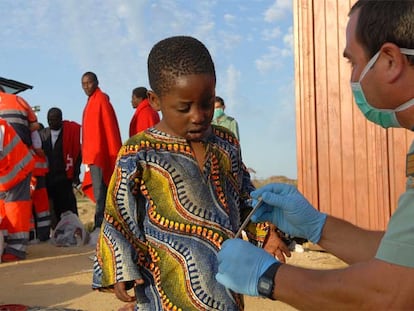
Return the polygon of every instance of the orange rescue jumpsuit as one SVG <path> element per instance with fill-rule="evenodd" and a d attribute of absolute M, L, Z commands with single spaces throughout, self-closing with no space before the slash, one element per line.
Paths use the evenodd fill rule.
<path fill-rule="evenodd" d="M 31 215 L 30 183 L 31 175 L 35 165 L 35 161 L 30 151 L 17 134 L 13 127 L 7 123 L 4 119 L 0 118 L 0 221 L 0 230 L 3 230 L 6 246 L 2 257 L 2 261 L 10 261 L 18 259 L 24 259 L 26 256 L 26 249 L 29 236 L 30 219 Z"/>

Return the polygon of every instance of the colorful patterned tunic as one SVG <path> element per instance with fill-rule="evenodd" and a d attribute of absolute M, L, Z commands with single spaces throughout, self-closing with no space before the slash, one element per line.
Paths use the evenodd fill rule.
<path fill-rule="evenodd" d="M 215 280 L 218 265 L 216 255 L 223 241 L 234 236 L 250 207 L 245 203 L 254 188 L 250 181 L 250 177 L 242 161 L 239 143 L 229 131 L 213 127 L 213 133 L 204 142 L 206 149 L 206 157 L 202 171 L 189 144 L 185 139 L 171 136 L 152 128 L 131 137 L 119 152 L 117 164 L 109 185 L 104 222 L 101 231 L 94 268 L 93 287 L 99 289 L 110 287 L 117 282 L 131 281 L 143 278 L 146 285 L 136 287 L 137 310 L 244 310 L 243 297 L 225 288 Z M 256 241 L 263 241 L 263 231 L 262 235 Z"/>

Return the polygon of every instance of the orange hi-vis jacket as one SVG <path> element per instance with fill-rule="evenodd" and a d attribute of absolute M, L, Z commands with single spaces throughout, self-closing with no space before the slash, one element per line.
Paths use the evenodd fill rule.
<path fill-rule="evenodd" d="M 41 155 L 37 154 L 36 153 L 33 149 L 32 151 L 32 154 L 35 160 L 35 165 L 33 173 L 33 176 L 46 176 L 46 175 L 49 171 L 49 169 L 47 159 L 45 155 Z"/>
<path fill-rule="evenodd" d="M 17 134 L 11 125 L 7 123 L 4 119 L 0 118 L 0 191 L 7 191 L 24 179 L 27 175 L 33 171 L 35 165 L 35 161 L 30 151 Z"/>
<path fill-rule="evenodd" d="M 12 94 L 5 93 L 0 91 L 0 117 L 4 119 L 12 126 L 23 141 L 27 146 L 32 146 L 31 136 L 30 125 L 37 122 L 37 116 L 27 102 L 23 98 L 16 95 Z"/>

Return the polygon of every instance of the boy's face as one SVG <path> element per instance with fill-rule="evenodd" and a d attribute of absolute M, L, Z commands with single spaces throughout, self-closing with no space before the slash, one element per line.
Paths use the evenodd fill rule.
<path fill-rule="evenodd" d="M 215 80 L 214 76 L 206 74 L 194 74 L 180 77 L 176 79 L 176 84 L 166 93 L 160 97 L 152 91 L 149 92 L 149 99 L 154 109 L 162 111 L 162 119 L 156 128 L 171 135 L 178 136 L 184 138 L 188 141 L 199 141 L 206 137 L 210 131 L 210 126 L 214 111 L 215 93 Z"/>

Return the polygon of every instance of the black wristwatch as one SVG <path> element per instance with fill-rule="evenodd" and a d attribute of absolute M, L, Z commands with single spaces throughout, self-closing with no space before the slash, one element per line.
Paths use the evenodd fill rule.
<path fill-rule="evenodd" d="M 274 278 L 277 271 L 281 264 L 280 262 L 276 262 L 270 266 L 260 277 L 258 281 L 258 292 L 261 296 L 274 300 L 277 300 L 273 298 L 274 282 Z"/>

